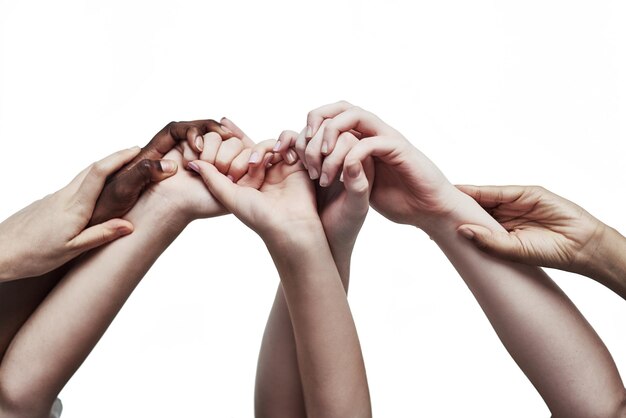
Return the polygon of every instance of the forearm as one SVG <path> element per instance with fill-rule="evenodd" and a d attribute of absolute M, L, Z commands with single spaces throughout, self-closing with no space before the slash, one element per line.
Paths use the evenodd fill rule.
<path fill-rule="evenodd" d="M 163 221 L 171 218 L 166 209 L 142 200 L 126 217 L 135 225 L 134 233 L 109 245 L 84 256 L 63 278 L 19 331 L 5 355 L 0 370 L 0 389 L 3 395 L 15 403 L 22 404 L 22 400 L 37 400 L 33 410 L 33 415 L 46 412 L 35 409 L 40 405 L 51 404 L 55 397 L 91 351 L 141 279 L 159 256 L 183 229 L 184 225 L 176 222 L 168 223 Z"/>
<path fill-rule="evenodd" d="M 479 224 L 493 229 L 502 227 L 477 205 L 475 201 L 459 192 L 457 208 L 454 213 L 431 224 L 427 231 L 441 248 L 463 278 L 474 295 L 506 348 L 543 397 L 555 417 L 587 417 L 616 408 L 623 399 L 623 386 L 611 355 L 593 329 L 568 298 L 546 274 L 538 268 L 520 265 L 496 259 L 482 252 L 456 232 L 457 227 L 465 223 Z"/>
<path fill-rule="evenodd" d="M 581 265 L 576 268 L 580 273 L 590 277 L 609 288 L 626 300 L 626 238 L 613 228 L 606 225 L 595 249 L 591 252 L 591 256 Z"/>
<path fill-rule="evenodd" d="M 279 284 L 271 311 L 268 319 L 260 349 L 255 386 L 255 414 L 257 418 L 281 416 L 298 417 L 306 417 L 302 387 L 296 351 L 296 346 L 291 319 L 281 283 Z M 348 291 L 351 255 L 353 244 L 345 246 L 337 245 L 331 247 L 331 252 L 344 287 Z"/>
<path fill-rule="evenodd" d="M 280 276 L 292 324 L 296 345 L 297 358 L 307 410 L 307 417 L 321 416 L 328 417 L 370 416 L 371 412 L 369 394 L 361 350 L 353 319 L 347 302 L 346 294 L 321 227 L 309 232 L 306 238 L 278 246 L 268 245 Z"/>

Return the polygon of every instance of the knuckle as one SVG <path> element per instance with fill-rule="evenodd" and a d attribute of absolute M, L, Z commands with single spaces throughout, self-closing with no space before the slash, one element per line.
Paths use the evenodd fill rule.
<path fill-rule="evenodd" d="M 172 128 L 180 122 L 175 121 L 171 121 L 167 123 L 164 128 L 169 130 L 170 129 Z"/>
<path fill-rule="evenodd" d="M 345 100 L 341 100 L 336 103 L 336 104 L 340 105 L 344 107 L 352 107 L 353 105 L 349 102 Z"/>

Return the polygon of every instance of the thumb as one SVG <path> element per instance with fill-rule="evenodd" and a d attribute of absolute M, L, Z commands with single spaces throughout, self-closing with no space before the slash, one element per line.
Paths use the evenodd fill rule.
<path fill-rule="evenodd" d="M 121 219 L 112 219 L 103 223 L 92 226 L 84 230 L 70 241 L 68 245 L 71 249 L 79 254 L 110 242 L 116 239 L 129 234 L 134 231 L 133 225 L 128 221 Z"/>
<path fill-rule="evenodd" d="M 459 234 L 471 241 L 479 248 L 484 251 L 505 258 L 516 261 L 522 261 L 521 256 L 523 253 L 523 247 L 520 241 L 507 232 L 494 232 L 487 228 L 479 225 L 466 224 L 461 226 L 456 230 Z"/>
<path fill-rule="evenodd" d="M 359 160 L 355 160 L 348 165 L 344 166 L 343 182 L 347 193 L 347 203 L 350 211 L 367 212 L 369 205 L 370 185 L 366 175 L 362 164 Z"/>
<path fill-rule="evenodd" d="M 196 160 L 188 163 L 188 168 L 198 173 L 213 196 L 223 204 L 226 209 L 233 213 L 236 206 L 236 195 L 238 186 L 234 183 L 226 176 L 219 172 L 215 166 L 202 160 Z"/>

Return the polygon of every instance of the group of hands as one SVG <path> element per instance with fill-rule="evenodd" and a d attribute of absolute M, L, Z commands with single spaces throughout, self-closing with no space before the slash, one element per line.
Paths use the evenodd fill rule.
<path fill-rule="evenodd" d="M 471 240 L 483 250 L 513 261 L 568 270 L 588 275 L 599 250 L 605 243 L 611 229 L 578 206 L 540 187 L 530 186 L 454 186 L 429 159 L 401 134 L 373 114 L 342 100 L 308 112 L 306 126 L 300 132 L 283 131 L 277 139 L 255 143 L 229 119 L 169 123 L 142 149 L 137 147 L 120 151 L 89 166 L 65 187 L 21 210 L 0 225 L 0 245 L 6 256 L 0 271 L 0 280 L 10 280 L 41 275 L 66 263 L 82 253 L 131 233 L 134 226 L 123 217 L 141 199 L 150 199 L 176 213 L 179 221 L 186 224 L 194 220 L 232 213 L 258 233 L 268 246 L 303 239 L 312 231 L 323 230 L 334 258 L 349 257 L 370 205 L 385 217 L 397 223 L 414 225 L 432 235 L 436 233 L 437 220 L 453 215 L 469 194 L 507 230 L 494 231 L 484 226 L 460 223 L 456 228 L 458 235 Z"/>

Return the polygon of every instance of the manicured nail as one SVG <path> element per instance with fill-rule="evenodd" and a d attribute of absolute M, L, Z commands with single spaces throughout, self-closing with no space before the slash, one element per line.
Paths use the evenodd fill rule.
<path fill-rule="evenodd" d="M 297 154 L 293 150 L 289 150 L 286 155 L 287 162 L 290 164 L 296 163 L 295 162 L 297 158 Z"/>
<path fill-rule="evenodd" d="M 196 146 L 199 151 L 203 151 L 204 146 L 204 142 L 202 137 L 201 136 L 197 136 L 195 140 L 195 144 Z"/>
<path fill-rule="evenodd" d="M 232 182 L 234 182 L 234 177 L 230 175 L 225 176 Z"/>
<path fill-rule="evenodd" d="M 160 160 L 160 165 L 162 172 L 167 173 L 171 173 L 175 171 L 177 167 L 176 163 L 172 161 L 168 160 Z"/>
<path fill-rule="evenodd" d="M 281 142 L 279 139 L 274 146 L 273 149 L 274 152 L 277 152 L 280 148 Z"/>
<path fill-rule="evenodd" d="M 325 187 L 328 186 L 328 177 L 326 173 L 322 173 L 320 179 L 319 183 L 321 187 Z"/>
<path fill-rule="evenodd" d="M 344 177 L 343 170 L 340 175 L 339 181 L 342 182 L 344 182 Z"/>
<path fill-rule="evenodd" d="M 200 167 L 194 162 L 189 162 L 188 164 L 188 168 L 198 173 L 200 172 Z"/>
<path fill-rule="evenodd" d="M 352 178 L 356 178 L 360 175 L 361 169 L 358 163 L 353 165 L 347 167 L 347 169 L 348 175 Z"/>
<path fill-rule="evenodd" d="M 316 169 L 312 167 L 310 168 L 309 169 L 309 173 L 311 180 L 315 180 L 317 179 L 319 175 Z"/>
<path fill-rule="evenodd" d="M 250 164 L 254 164 L 258 162 L 259 160 L 259 156 L 258 152 L 254 151 L 250 156 L 249 161 Z"/>
<path fill-rule="evenodd" d="M 322 154 L 326 155 L 328 152 L 328 145 L 326 141 L 325 140 L 322 144 L 321 150 Z"/>
<path fill-rule="evenodd" d="M 308 126 L 307 127 L 306 131 L 305 136 L 307 139 L 312 137 L 312 127 Z"/>
<path fill-rule="evenodd" d="M 471 229 L 467 228 L 459 228 L 458 230 L 459 234 L 460 234 L 467 239 L 472 240 L 475 236 L 474 232 Z"/>

